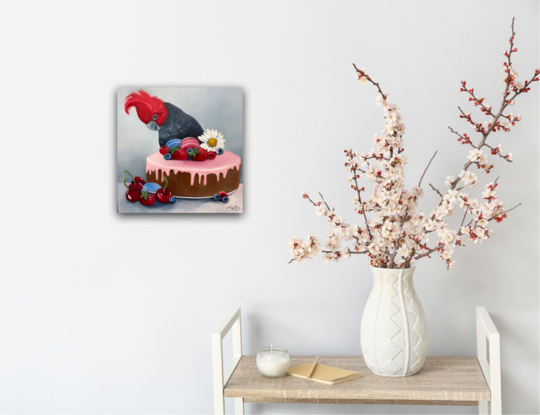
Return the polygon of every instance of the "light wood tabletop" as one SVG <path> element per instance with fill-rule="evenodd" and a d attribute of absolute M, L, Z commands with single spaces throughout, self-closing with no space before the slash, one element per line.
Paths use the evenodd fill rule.
<path fill-rule="evenodd" d="M 224 389 L 224 396 L 243 398 L 245 403 L 348 403 L 450 405 L 470 406 L 478 405 L 478 401 L 489 401 L 491 397 L 489 388 L 476 357 L 462 357 L 428 356 L 421 372 L 409 377 L 383 377 L 375 375 L 367 368 L 362 356 L 321 356 L 318 363 L 361 372 L 364 376 L 354 380 L 335 385 L 328 385 L 310 380 L 289 376 L 279 379 L 268 379 L 261 376 L 256 369 L 256 356 L 243 356 Z M 315 356 L 291 356 L 291 368 L 303 364 L 313 362 Z"/>

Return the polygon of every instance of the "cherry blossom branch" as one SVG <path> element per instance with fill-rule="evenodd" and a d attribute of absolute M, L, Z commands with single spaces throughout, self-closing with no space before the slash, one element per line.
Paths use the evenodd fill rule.
<path fill-rule="evenodd" d="M 463 227 L 464 222 L 468 212 L 468 209 L 465 209 L 465 212 L 461 223 L 460 228 Z"/>
<path fill-rule="evenodd" d="M 373 240 L 373 238 L 367 217 L 366 212 L 365 205 L 361 197 L 361 190 L 358 186 L 356 169 L 353 165 L 353 169 L 354 179 L 355 185 L 358 196 L 358 200 L 359 202 L 362 206 L 362 212 L 366 226 L 370 239 L 371 240 Z"/>
<path fill-rule="evenodd" d="M 323 201 L 323 202 L 329 211 L 333 211 L 335 209 L 331 209 L 325 200 L 322 194 L 321 193 L 320 191 L 319 194 L 321 197 Z"/>
<path fill-rule="evenodd" d="M 515 206 L 510 209 L 507 210 L 500 213 L 494 214 L 491 218 L 487 219 L 488 222 L 492 220 L 497 219 L 498 216 L 504 215 L 522 205 L 522 203 L 519 203 L 519 204 Z"/>
<path fill-rule="evenodd" d="M 303 198 L 309 200 L 313 205 L 317 207 L 318 206 L 320 206 L 310 198 L 308 194 L 304 192 L 302 195 Z"/>
<path fill-rule="evenodd" d="M 443 197 L 442 193 L 438 190 L 430 183 L 429 184 L 430 186 L 442 199 Z"/>
<path fill-rule="evenodd" d="M 458 132 L 454 130 L 449 126 L 450 131 L 455 134 L 459 136 L 458 141 L 462 143 L 463 144 L 468 144 L 472 146 L 474 148 L 476 148 L 477 147 L 473 145 L 471 141 L 467 134 L 462 134 L 464 135 L 459 134 Z"/>
<path fill-rule="evenodd" d="M 423 178 L 427 171 L 430 166 L 431 163 L 435 157 L 438 151 L 436 151 L 430 160 L 421 177 L 419 181 L 418 187 L 421 187 L 421 183 L 423 179 Z"/>
<path fill-rule="evenodd" d="M 353 62 L 353 66 L 358 74 L 358 79 L 360 80 L 363 78 L 371 83 L 375 86 L 376 86 L 384 101 L 388 97 L 382 91 L 379 85 L 379 83 L 374 82 L 369 76 L 368 74 L 361 70 L 357 68 L 355 64 Z"/>
<path fill-rule="evenodd" d="M 349 252 L 347 253 L 352 254 L 366 254 L 369 252 L 365 251 L 351 251 L 349 248 L 348 250 Z M 320 252 L 325 253 L 334 253 L 339 251 L 331 251 L 323 250 Z"/>
<path fill-rule="evenodd" d="M 419 254 L 413 259 L 417 260 L 423 257 L 429 256 L 432 253 L 439 250 L 444 248 L 444 246 L 440 241 L 439 244 L 434 248 L 430 248 L 432 249 L 427 248 L 428 250 L 429 251 L 422 254 Z M 420 243 L 416 241 L 419 245 L 419 246 L 423 247 L 422 246 Z M 426 249 L 425 247 L 422 248 Z"/>
<path fill-rule="evenodd" d="M 488 115 L 494 116 L 493 115 L 491 111 L 492 106 L 490 105 L 484 105 L 483 102 L 485 98 L 477 98 L 474 94 L 474 89 L 472 88 L 468 89 L 467 90 L 465 81 L 462 81 L 462 88 L 460 88 L 460 91 L 464 91 L 468 93 L 471 97 L 470 96 L 469 101 L 473 101 L 476 103 L 473 105 L 478 106 L 478 104 L 481 108 L 482 109 L 480 110 Z"/>
<path fill-rule="evenodd" d="M 517 50 L 514 46 L 514 39 L 515 35 L 514 26 L 514 18 L 513 18 L 511 27 L 512 31 L 512 35 L 510 39 L 510 51 L 503 54 L 507 57 L 507 62 L 504 63 L 508 75 L 505 79 L 506 84 L 503 94 L 503 99 L 498 113 L 494 116 L 490 113 L 494 118 L 492 124 L 483 133 L 482 140 L 476 148 L 480 149 L 484 146 L 488 136 L 498 124 L 499 119 L 508 105 L 513 105 L 516 97 L 522 93 L 531 89 L 526 87 L 538 79 L 539 69 L 536 70 L 534 75 L 529 81 L 525 81 L 525 87 L 520 89 L 516 89 L 512 97 L 508 100 L 509 91 L 514 79 L 511 73 L 512 67 L 511 56 L 513 52 L 517 52 Z M 450 187 L 451 191 L 455 188 L 461 179 L 458 175 L 452 183 Z M 467 90 L 465 81 L 462 81 L 462 86 L 461 90 L 466 91 L 472 94 L 474 90 L 472 88 Z M 469 161 L 464 165 L 463 170 L 467 170 L 472 163 Z M 467 122 L 474 123 L 469 118 Z M 465 115 L 461 109 L 460 110 L 464 116 Z"/>
<path fill-rule="evenodd" d="M 384 94 L 379 84 L 353 63 L 357 78 L 363 84 L 368 82 L 375 86 L 380 94 L 377 98 L 377 106 L 384 110 L 385 126 L 381 132 L 373 137 L 373 150 L 360 156 L 352 151 L 345 151 L 348 158 L 345 166 L 353 176 L 349 178 L 350 187 L 356 192 L 353 201 L 358 214 L 364 217 L 365 226 L 349 225 L 331 209 L 320 192 L 321 200 L 313 201 L 306 193 L 302 195 L 316 207 L 316 214 L 325 216 L 332 230 L 323 245 L 314 234 L 304 241 L 296 236 L 289 241 L 289 248 L 293 256 L 291 262 L 302 263 L 323 252 L 323 262 L 330 262 L 349 257 L 353 254 L 368 254 L 371 266 L 383 268 L 395 268 L 410 267 L 412 262 L 438 252 L 449 268 L 452 264 L 451 257 L 456 246 L 464 246 L 463 235 L 476 242 L 489 239 L 491 232 L 487 223 L 494 220 L 501 223 L 519 204 L 506 211 L 496 192 L 498 179 L 486 185 L 482 193 L 484 203 L 462 191 L 465 185 L 475 187 L 480 181 L 474 172 L 468 171 L 473 164 L 487 173 L 494 167 L 488 164 L 488 151 L 480 149 L 486 147 L 491 153 L 512 162 L 512 153 L 503 154 L 501 145 L 496 146 L 486 143 L 491 132 L 508 131 L 522 118 L 505 112 L 518 96 L 529 91 L 531 83 L 539 81 L 540 68 L 536 70 L 532 78 L 523 82 L 518 79 L 518 74 L 512 66 L 512 54 L 518 50 L 514 47 L 514 20 L 512 20 L 512 34 L 509 51 L 505 51 L 503 96 L 498 112 L 462 80 L 460 91 L 467 92 L 469 102 L 490 118 L 481 123 L 474 120 L 470 112 L 465 112 L 458 106 L 459 116 L 481 135 L 479 140 L 474 143 L 469 135 L 460 133 L 448 127 L 461 143 L 472 147 L 459 176 L 446 176 L 445 185 L 450 187 L 444 194 L 429 182 L 429 186 L 441 197 L 437 206 L 429 216 L 417 209 L 419 199 L 423 194 L 421 187 L 424 178 L 437 153 L 433 155 L 419 179 L 419 183 L 410 190 L 405 188 L 404 173 L 406 158 L 402 156 L 405 125 L 398 106 L 387 101 L 388 94 Z M 464 210 L 459 229 L 451 230 L 446 220 L 457 204 Z M 373 184 L 372 194 L 361 199 L 365 189 L 358 184 L 362 174 Z M 429 233 L 435 233 L 439 239 L 432 248 L 427 246 Z M 352 241 L 353 246 L 342 248 L 343 241 Z M 367 212 L 373 212 L 373 217 L 368 221 Z"/>
<path fill-rule="evenodd" d="M 465 113 L 458 105 L 458 108 L 461 113 L 460 118 L 463 118 L 468 122 L 474 127 L 476 132 L 485 133 L 485 131 L 482 127 L 482 123 L 477 123 L 473 121 L 471 116 L 470 113 Z"/>
<path fill-rule="evenodd" d="M 510 153 L 506 155 L 503 155 L 500 151 L 499 147 L 497 147 L 495 148 L 487 144 L 484 144 L 484 146 L 489 148 L 491 150 L 491 154 L 493 155 L 497 155 L 502 158 L 508 162 L 513 162 L 513 161 L 510 157 Z"/>
<path fill-rule="evenodd" d="M 341 257 L 342 254 L 338 251 L 325 250 L 321 250 L 320 252 L 330 254 L 335 254 L 339 257 Z M 365 251 L 352 251 L 349 249 L 348 248 L 348 253 L 349 255 L 354 254 L 365 254 L 369 252 Z M 288 264 L 289 264 L 295 261 L 295 257 L 288 262 Z"/>

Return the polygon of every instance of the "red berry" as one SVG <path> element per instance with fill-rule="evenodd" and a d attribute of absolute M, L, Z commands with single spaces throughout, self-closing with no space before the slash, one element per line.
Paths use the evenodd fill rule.
<path fill-rule="evenodd" d="M 222 197 L 228 196 L 226 192 L 221 192 L 218 194 Z"/>
<path fill-rule="evenodd" d="M 207 157 L 210 161 L 211 160 L 215 159 L 216 155 L 217 154 L 213 151 L 209 151 L 208 153 L 207 151 Z"/>
<path fill-rule="evenodd" d="M 127 192 L 126 190 L 125 196 L 128 201 L 133 203 L 140 199 L 140 192 L 132 190 L 128 190 Z"/>
<path fill-rule="evenodd" d="M 136 183 L 132 182 L 127 189 L 135 191 L 140 192 L 142 191 L 143 185 L 140 183 Z"/>
<path fill-rule="evenodd" d="M 198 148 L 199 151 L 193 158 L 194 161 L 205 161 L 207 158 L 207 153 L 205 149 L 203 148 Z"/>
<path fill-rule="evenodd" d="M 150 206 L 154 204 L 156 199 L 154 194 L 147 192 L 143 192 L 139 200 L 141 204 L 145 205 L 146 206 Z"/>
<path fill-rule="evenodd" d="M 175 160 L 187 160 L 188 158 L 187 152 L 185 149 L 181 149 L 176 151 L 172 154 L 172 159 Z"/>
<path fill-rule="evenodd" d="M 164 188 L 157 190 L 156 195 L 157 200 L 162 203 L 168 203 L 170 199 L 173 195 L 171 190 L 167 188 L 168 184 L 168 180 L 166 176 L 164 176 L 165 186 Z"/>
<path fill-rule="evenodd" d="M 162 203 L 168 203 L 170 198 L 173 196 L 172 191 L 169 189 L 164 189 L 166 190 L 160 189 L 156 191 L 156 194 L 157 200 Z"/>
<path fill-rule="evenodd" d="M 160 154 L 164 155 L 169 152 L 169 147 L 166 145 L 165 145 L 161 147 L 159 151 L 160 153 Z"/>
<path fill-rule="evenodd" d="M 126 183 L 126 179 L 124 178 L 123 182 L 124 186 L 128 189 L 125 194 L 126 199 L 131 202 L 136 202 L 140 198 L 142 187 L 142 185 L 137 183 L 133 183 L 133 182 L 128 186 Z"/>
<path fill-rule="evenodd" d="M 142 178 L 138 176 L 134 177 L 133 176 L 129 171 L 125 170 L 125 173 L 128 173 L 131 177 L 132 178 L 132 182 L 130 183 L 140 183 L 142 187 L 142 185 L 146 184 L 146 183 Z"/>

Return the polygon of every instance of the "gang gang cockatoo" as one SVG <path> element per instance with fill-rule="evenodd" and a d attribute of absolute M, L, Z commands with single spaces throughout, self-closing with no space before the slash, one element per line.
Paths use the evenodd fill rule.
<path fill-rule="evenodd" d="M 125 100 L 125 110 L 128 115 L 131 107 L 135 107 L 139 119 L 151 130 L 159 132 L 159 143 L 160 147 L 164 146 L 170 139 L 183 139 L 187 137 L 200 137 L 204 132 L 201 126 L 197 120 L 173 104 L 166 102 L 156 96 L 152 96 L 142 89 L 127 96 Z"/>

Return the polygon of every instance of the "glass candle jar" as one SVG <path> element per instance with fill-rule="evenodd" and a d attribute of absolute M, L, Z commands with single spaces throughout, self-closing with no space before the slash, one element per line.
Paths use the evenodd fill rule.
<path fill-rule="evenodd" d="M 262 376 L 268 378 L 280 378 L 285 376 L 290 366 L 290 357 L 287 349 L 281 348 L 270 348 L 262 348 L 258 350 L 256 360 L 257 369 Z"/>

